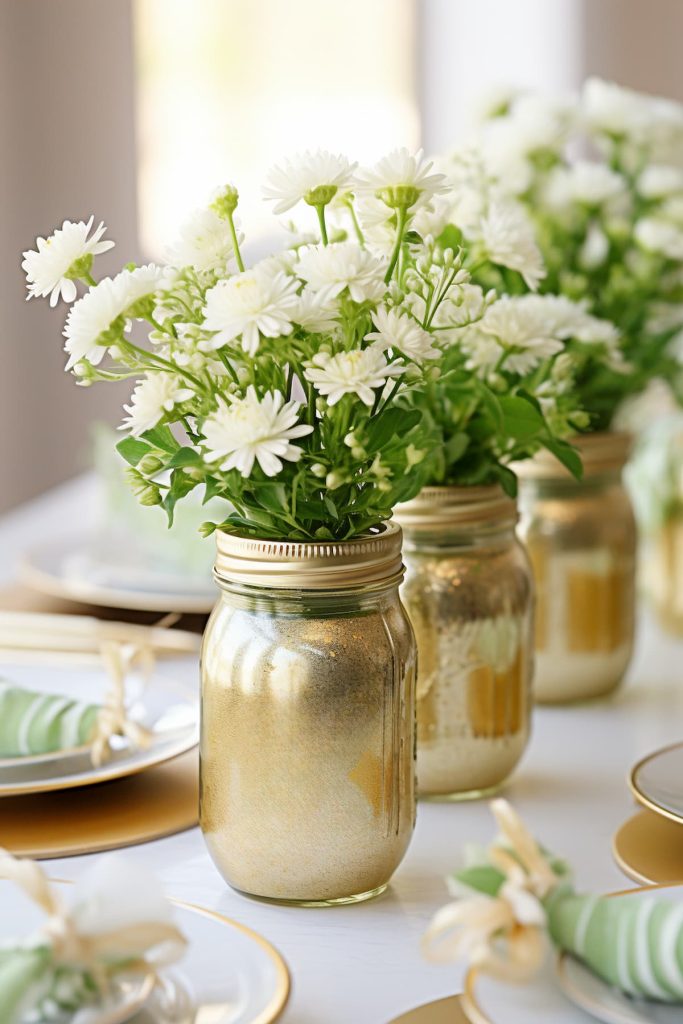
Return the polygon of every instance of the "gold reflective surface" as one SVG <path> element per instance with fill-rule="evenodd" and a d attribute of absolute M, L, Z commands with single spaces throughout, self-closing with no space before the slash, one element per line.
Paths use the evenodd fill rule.
<path fill-rule="evenodd" d="M 598 697 L 613 690 L 621 681 L 632 655 L 634 625 L 636 529 L 630 502 L 621 480 L 621 472 L 628 449 L 622 435 L 614 435 L 613 462 L 608 462 L 610 435 L 596 435 L 586 441 L 585 478 L 576 482 L 563 473 L 540 475 L 538 468 L 520 481 L 520 534 L 527 547 L 534 570 L 537 597 L 535 697 L 539 702 L 563 702 Z M 600 461 L 594 459 L 595 449 L 600 452 Z"/>
<path fill-rule="evenodd" d="M 356 901 L 382 892 L 404 855 L 414 827 L 415 643 L 395 583 L 340 592 L 290 591 L 226 585 L 206 630 L 202 655 L 202 708 L 200 821 L 212 858 L 229 884 L 247 894 L 276 901 L 312 904 Z"/>
<path fill-rule="evenodd" d="M 418 784 L 420 794 L 436 798 L 464 799 L 492 791 L 506 780 L 522 756 L 529 737 L 531 675 L 533 668 L 533 590 L 530 565 L 514 533 L 515 507 L 497 488 L 442 488 L 451 492 L 448 504 L 452 510 L 435 529 L 433 515 L 427 510 L 422 524 L 414 515 L 404 518 L 402 507 L 397 513 L 405 531 L 404 555 L 407 571 L 401 594 L 414 627 L 418 646 Z M 438 499 L 442 511 L 446 503 L 442 494 Z"/>

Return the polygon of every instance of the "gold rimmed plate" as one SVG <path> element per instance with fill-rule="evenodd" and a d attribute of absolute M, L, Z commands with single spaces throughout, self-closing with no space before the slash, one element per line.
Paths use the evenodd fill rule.
<path fill-rule="evenodd" d="M 612 843 L 613 856 L 620 869 L 630 878 L 640 884 L 667 884 L 683 882 L 683 827 L 668 818 L 648 810 L 641 810 L 625 822 L 615 834 Z"/>
<path fill-rule="evenodd" d="M 556 975 L 562 991 L 574 1004 L 604 1024 L 679 1024 L 683 1018 L 683 1008 L 680 1004 L 669 1004 L 648 1000 L 632 998 L 622 993 L 597 976 L 574 957 L 567 953 L 561 953 L 556 960 Z M 683 902 L 683 885 L 656 885 L 609 893 L 610 896 L 631 896 L 635 899 L 651 897 L 653 891 L 677 903 Z"/>
<path fill-rule="evenodd" d="M 134 748 L 122 737 L 113 737 L 111 756 L 101 767 L 93 766 L 89 748 L 83 747 L 42 755 L 3 758 L 0 762 L 0 797 L 11 797 L 91 785 L 132 775 L 173 759 L 191 750 L 198 742 L 199 709 L 195 688 L 178 681 L 197 672 L 196 656 L 188 656 L 158 664 L 149 680 L 133 672 L 127 681 L 127 695 L 131 717 L 151 733 L 151 743 L 145 748 Z M 0 676 L 17 685 L 86 702 L 101 703 L 111 683 L 102 666 L 52 666 L 48 664 L 33 665 L 5 663 L 0 654 Z"/>
<path fill-rule="evenodd" d="M 440 999 L 414 1008 L 391 1020 L 388 1024 L 470 1024 L 470 1020 L 465 1014 L 458 995 Z"/>
<path fill-rule="evenodd" d="M 25 552 L 19 563 L 19 574 L 21 582 L 30 588 L 52 597 L 102 607 L 141 611 L 210 614 L 217 598 L 217 591 L 207 570 L 206 582 L 190 578 L 181 581 L 176 577 L 161 579 L 159 575 L 139 572 L 128 580 L 119 577 L 114 583 L 92 557 L 87 540 L 77 537 L 64 537 L 32 548 Z"/>
<path fill-rule="evenodd" d="M 635 798 L 642 806 L 683 826 L 683 741 L 668 746 L 654 752 L 639 761 L 632 769 L 629 778 L 629 785 Z"/>
<path fill-rule="evenodd" d="M 158 992 L 150 992 L 155 979 L 144 976 L 123 980 L 120 998 L 92 1019 L 92 1024 L 121 1024 L 128 1020 L 146 1024 L 273 1024 L 281 1015 L 287 1003 L 290 990 L 289 972 L 281 955 L 265 938 L 248 927 L 217 912 L 189 903 L 173 900 L 175 922 L 188 940 L 186 955 L 176 966 L 162 972 L 162 985 Z M 0 900 L 3 910 L 0 920 L 0 941 L 29 932 L 40 924 L 42 917 L 36 907 L 28 902 L 20 890 L 9 882 L 0 881 Z"/>

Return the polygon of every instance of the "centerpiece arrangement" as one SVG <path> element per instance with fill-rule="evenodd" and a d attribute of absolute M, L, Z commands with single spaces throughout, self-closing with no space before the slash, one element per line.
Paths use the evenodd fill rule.
<path fill-rule="evenodd" d="M 492 188 L 524 211 L 533 224 L 547 274 L 538 280 L 539 291 L 578 301 L 588 313 L 615 323 L 620 340 L 612 360 L 597 359 L 589 347 L 572 361 L 578 399 L 588 418 L 582 434 L 573 441 L 583 456 L 585 473 L 581 484 L 559 473 L 557 464 L 541 457 L 522 467 L 522 531 L 534 564 L 539 595 L 537 694 L 541 700 L 558 701 L 597 695 L 613 689 L 622 677 L 632 653 L 635 531 L 632 512 L 620 476 L 629 451 L 629 437 L 618 431 L 619 413 L 627 400 L 639 395 L 656 378 L 665 379 L 680 396 L 681 374 L 676 340 L 683 324 L 681 277 L 683 238 L 683 107 L 671 101 L 653 98 L 594 79 L 588 81 L 578 99 L 568 102 L 526 94 L 504 101 L 483 126 L 474 148 L 456 153 L 451 165 L 455 175 L 468 181 L 475 197 Z"/>
<path fill-rule="evenodd" d="M 366 172 L 329 152 L 308 153 L 272 173 L 265 193 L 279 215 L 301 204 L 317 230 L 246 269 L 237 217 L 238 191 L 229 185 L 183 229 L 166 266 L 128 266 L 113 278 L 93 279 L 93 257 L 106 246 L 103 225 L 68 222 L 24 258 L 31 294 L 74 299 L 77 280 L 89 288 L 71 307 L 64 330 L 67 365 L 81 385 L 135 378 L 118 451 L 129 464 L 129 479 L 144 506 L 162 505 L 172 523 L 176 504 L 197 488 L 230 506 L 226 518 L 203 526 L 217 541 L 215 576 L 222 594 L 205 634 L 202 658 L 202 825 L 213 857 L 232 886 L 259 897 L 302 903 L 354 902 L 381 892 L 406 849 L 414 821 L 414 636 L 397 594 L 403 574 L 400 527 L 389 521 L 395 506 L 410 503 L 428 485 L 466 485 L 468 527 L 483 518 L 498 534 L 485 561 L 500 578 L 475 632 L 455 641 L 451 656 L 478 659 L 467 698 L 469 727 L 478 739 L 520 733 L 515 761 L 527 736 L 531 583 L 523 556 L 513 542 L 510 500 L 515 478 L 505 464 L 545 447 L 577 473 L 579 459 L 561 437 L 582 424 L 571 390 L 570 348 L 576 338 L 609 349 L 612 332 L 567 300 L 499 297 L 486 284 L 481 254 L 464 250 L 462 231 L 435 231 L 450 187 L 421 157 L 399 149 Z M 519 225 L 502 225 L 490 264 L 516 274 L 525 237 Z M 465 756 L 451 729 L 447 758 Z M 419 631 L 420 604 L 406 591 Z M 416 566 L 426 550 L 422 539 L 414 543 Z M 454 788 L 486 788 L 466 778 Z M 444 716 L 459 725 L 453 702 Z M 540 270 L 521 267 L 532 284 Z M 428 558 L 437 586 L 441 569 Z"/>

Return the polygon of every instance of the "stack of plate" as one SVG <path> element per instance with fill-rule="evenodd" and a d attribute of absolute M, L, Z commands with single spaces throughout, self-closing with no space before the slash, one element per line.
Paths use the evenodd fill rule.
<path fill-rule="evenodd" d="M 613 854 L 618 864 L 625 874 L 636 881 L 648 884 L 683 882 L 683 743 L 678 743 L 660 750 L 639 761 L 631 771 L 629 785 L 636 800 L 644 809 L 628 820 L 617 832 L 613 841 Z"/>
<path fill-rule="evenodd" d="M 128 715 L 151 733 L 151 741 L 145 749 L 137 749 L 122 737 L 113 737 L 111 756 L 100 768 L 93 765 L 89 747 L 52 753 L 0 759 L 0 845 L 18 854 L 41 857 L 90 852 L 138 842 L 193 826 L 197 820 L 197 752 L 199 715 L 197 677 L 197 654 L 159 659 L 150 676 L 131 671 L 126 681 Z M 103 666 L 95 658 L 64 663 L 39 660 L 34 664 L 0 651 L 0 677 L 20 686 L 96 704 L 102 703 L 111 682 Z"/>

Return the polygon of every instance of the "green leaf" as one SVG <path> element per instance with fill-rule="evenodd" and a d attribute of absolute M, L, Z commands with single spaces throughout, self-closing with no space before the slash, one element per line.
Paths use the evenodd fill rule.
<path fill-rule="evenodd" d="M 257 502 L 265 509 L 280 515 L 288 509 L 286 488 L 281 484 L 265 484 L 254 488 L 254 496 Z"/>
<path fill-rule="evenodd" d="M 370 422 L 367 434 L 369 451 L 375 451 L 380 450 L 396 435 L 404 436 L 422 419 L 421 411 L 391 407 L 383 411 Z"/>
<path fill-rule="evenodd" d="M 167 468 L 179 468 L 189 466 L 195 466 L 202 465 L 203 461 L 201 455 L 193 449 L 189 447 L 180 447 L 167 463 Z"/>
<path fill-rule="evenodd" d="M 448 224 L 444 229 L 439 236 L 438 241 L 440 246 L 445 249 L 449 248 L 456 252 L 462 247 L 463 241 L 463 236 L 461 230 L 452 224 Z"/>
<path fill-rule="evenodd" d="M 143 441 L 132 437 L 127 437 L 116 444 L 116 448 L 128 464 L 134 467 L 137 466 L 141 459 L 151 450 L 150 445 Z"/>
<path fill-rule="evenodd" d="M 335 504 L 333 500 L 327 495 L 325 495 L 323 500 L 326 508 L 334 520 L 339 520 L 339 513 Z"/>
<path fill-rule="evenodd" d="M 154 447 L 173 455 L 181 446 L 167 426 L 161 425 L 155 427 L 150 430 L 143 433 L 142 437 L 150 443 Z"/>
<path fill-rule="evenodd" d="M 499 403 L 503 413 L 503 429 L 508 436 L 516 440 L 526 441 L 537 436 L 546 429 L 545 420 L 541 414 L 527 399 L 516 396 L 507 396 L 499 398 Z"/>
<path fill-rule="evenodd" d="M 224 493 L 225 485 L 223 481 L 216 478 L 210 477 L 206 479 L 204 497 L 203 495 L 202 504 L 205 504 L 217 496 L 225 497 Z"/>
<path fill-rule="evenodd" d="M 445 458 L 449 464 L 453 464 L 459 460 L 465 452 L 469 444 L 469 437 L 467 433 L 460 432 L 453 435 L 446 443 L 444 447 Z"/>
<path fill-rule="evenodd" d="M 543 442 L 544 447 L 552 453 L 572 474 L 577 479 L 581 479 L 583 475 L 583 467 L 581 459 L 576 449 L 567 442 L 556 438 L 545 438 Z"/>
<path fill-rule="evenodd" d="M 198 485 L 198 481 L 191 478 L 180 469 L 174 469 L 171 475 L 171 483 L 163 499 L 163 506 L 167 514 L 169 528 L 173 523 L 175 505 Z"/>

